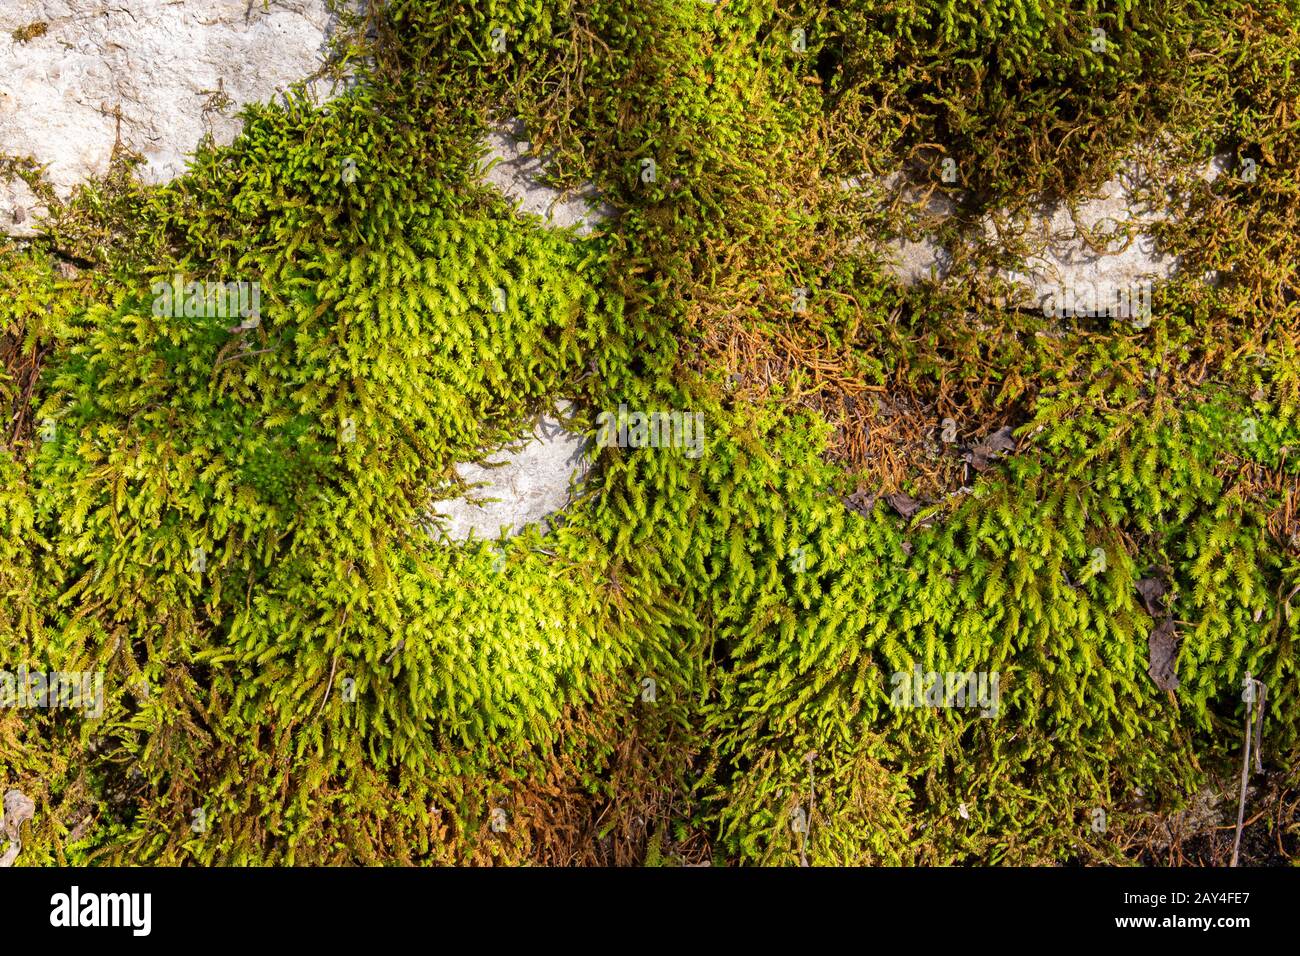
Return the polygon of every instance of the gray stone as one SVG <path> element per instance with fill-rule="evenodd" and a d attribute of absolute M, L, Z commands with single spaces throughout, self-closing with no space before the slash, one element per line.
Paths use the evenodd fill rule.
<path fill-rule="evenodd" d="M 496 540 L 504 528 L 507 537 L 515 536 L 530 524 L 540 524 L 544 531 L 549 525 L 549 519 L 568 505 L 587 471 L 586 442 L 583 436 L 567 430 L 559 418 L 546 415 L 540 417 L 524 442 L 490 455 L 484 463 L 466 463 L 455 466 L 459 479 L 471 487 L 470 494 L 437 502 L 433 505 L 435 536 L 461 542 L 470 538 Z M 557 405 L 557 415 L 563 416 L 567 410 L 567 402 Z"/>
<path fill-rule="evenodd" d="M 242 127 L 235 115 L 245 103 L 270 101 L 277 92 L 314 74 L 323 63 L 328 39 L 336 24 L 324 0 L 204 0 L 190 4 L 166 0 L 0 0 L 0 155 L 30 157 L 47 166 L 46 175 L 59 198 L 66 199 L 77 184 L 106 173 L 117 140 L 145 158 L 137 173 L 145 183 L 163 183 L 181 174 L 203 134 L 211 134 L 219 145 L 229 144 Z M 0 232 L 29 237 L 44 210 L 23 182 L 0 183 Z M 44 34 L 23 42 L 12 34 L 36 22 L 47 24 Z M 310 91 L 321 101 L 332 91 L 320 81 Z"/>
<path fill-rule="evenodd" d="M 1117 175 L 1092 194 L 1069 202 L 1033 205 L 1017 216 L 1001 210 L 985 215 L 978 225 L 979 237 L 993 245 L 1025 248 L 1023 269 L 999 271 L 998 275 L 1020 289 L 1030 304 L 1041 307 L 1059 297 L 1062 290 L 1086 290 L 1104 303 L 1145 283 L 1169 279 L 1178 269 L 1179 259 L 1161 250 L 1150 233 L 1154 226 L 1178 214 L 1177 204 L 1167 200 L 1166 183 L 1151 182 L 1137 160 L 1124 163 Z M 922 190 L 896 173 L 878 184 L 886 196 L 901 198 L 903 232 L 881 245 L 886 270 L 903 285 L 911 285 L 928 278 L 942 280 L 951 273 L 952 253 L 928 234 L 954 214 L 957 206 L 947 195 Z M 1226 166 L 1223 157 L 1214 157 L 1196 172 L 1204 180 L 1213 181 Z"/>
<path fill-rule="evenodd" d="M 481 144 L 486 151 L 479 168 L 484 181 L 498 190 L 514 202 L 519 211 L 540 217 L 547 226 L 555 228 L 575 227 L 579 236 L 589 236 L 596 226 L 612 218 L 615 210 L 601 200 L 594 186 L 588 183 L 576 190 L 566 192 L 557 189 L 547 183 L 548 157 L 534 155 L 523 123 L 516 118 L 495 124 L 486 134 Z"/>
<path fill-rule="evenodd" d="M 19 790 L 14 789 L 7 792 L 3 800 L 3 812 L 0 816 L 3 822 L 0 831 L 8 842 L 8 847 L 0 858 L 0 868 L 11 867 L 21 851 L 21 825 L 34 817 L 35 809 L 34 801 Z"/>
<path fill-rule="evenodd" d="M 902 172 L 894 172 L 878 185 L 883 201 L 895 204 L 894 209 L 901 214 L 902 233 L 884 242 L 886 269 L 903 284 L 910 286 L 927 279 L 942 280 L 950 274 L 952 259 L 950 252 L 929 234 L 957 212 L 957 205 L 947 194 L 935 188 L 922 188 L 908 180 Z M 861 181 L 854 181 L 852 185 L 861 187 Z"/>

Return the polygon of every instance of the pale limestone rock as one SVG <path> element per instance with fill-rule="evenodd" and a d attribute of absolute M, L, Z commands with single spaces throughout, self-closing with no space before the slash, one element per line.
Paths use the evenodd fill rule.
<path fill-rule="evenodd" d="M 521 445 L 504 449 L 489 456 L 485 464 L 467 463 L 456 467 L 459 478 L 471 487 L 467 496 L 435 502 L 434 514 L 441 517 L 439 534 L 454 541 L 463 541 L 473 537 L 482 540 L 496 540 L 504 526 L 507 536 L 514 536 L 531 524 L 548 525 L 548 519 L 568 505 L 587 470 L 586 453 L 587 445 L 583 436 L 567 430 L 557 417 L 541 416 Z M 556 414 L 564 416 L 568 405 L 560 402 Z"/>
<path fill-rule="evenodd" d="M 145 183 L 164 183 L 180 174 L 201 137 L 209 132 L 218 144 L 229 144 L 241 127 L 235 115 L 245 103 L 270 101 L 276 93 L 318 71 L 335 21 L 324 0 L 7 0 L 0 0 L 0 155 L 30 157 L 47 166 L 46 175 L 60 198 L 66 199 L 76 184 L 106 173 L 119 132 L 123 145 L 143 155 L 145 162 L 136 172 Z M 29 237 L 42 210 L 23 183 L 0 184 L 0 233 Z M 34 23 L 45 23 L 45 33 L 22 43 L 12 35 Z M 320 82 L 311 89 L 322 100 L 330 91 Z"/>
<path fill-rule="evenodd" d="M 612 218 L 615 211 L 600 199 L 593 185 L 588 184 L 575 191 L 563 192 L 546 183 L 547 158 L 534 155 L 523 124 L 518 120 L 509 120 L 497 124 L 488 131 L 481 142 L 486 152 L 480 163 L 480 172 L 483 180 L 512 200 L 521 212 L 539 216 L 546 225 L 555 228 L 575 226 L 579 236 L 589 236 L 596 226 Z"/>
<path fill-rule="evenodd" d="M 1044 306 L 1060 297 L 1061 290 L 1083 290 L 1105 303 L 1146 283 L 1168 279 L 1178 270 L 1179 259 L 1160 250 L 1151 234 L 1151 228 L 1179 212 L 1166 198 L 1164 184 L 1150 182 L 1138 163 L 1130 162 L 1093 194 L 1076 198 L 1074 203 L 1041 204 L 1016 217 L 999 210 L 986 215 L 977 226 L 984 239 L 994 244 L 1013 243 L 1027 249 L 1022 270 L 1002 270 L 999 275 L 1020 289 L 1034 306 Z M 906 225 L 911 235 L 898 236 L 883 244 L 885 269 L 903 285 L 912 285 L 927 278 L 944 279 L 950 272 L 952 253 L 928 234 L 954 214 L 957 206 L 948 196 L 932 192 L 928 195 L 896 173 L 879 184 L 885 192 L 903 195 Z M 1224 157 L 1214 157 L 1195 172 L 1203 180 L 1212 181 L 1227 168 Z"/>
<path fill-rule="evenodd" d="M 8 842 L 8 846 L 0 858 L 0 868 L 11 867 L 22 850 L 21 825 L 34 817 L 35 809 L 35 802 L 19 790 L 11 789 L 5 795 L 3 801 L 3 812 L 1 816 L 0 833 Z"/>

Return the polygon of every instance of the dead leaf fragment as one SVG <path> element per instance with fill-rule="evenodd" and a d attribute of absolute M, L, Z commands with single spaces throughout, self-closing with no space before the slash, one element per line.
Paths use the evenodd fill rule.
<path fill-rule="evenodd" d="M 993 454 L 1010 454 L 1016 452 L 1017 444 L 1012 434 L 1012 427 L 1006 426 L 990 434 L 983 444 Z"/>
<path fill-rule="evenodd" d="M 1160 578 L 1142 578 L 1136 582 L 1136 587 L 1147 613 L 1154 617 L 1159 616 L 1163 609 L 1161 600 L 1168 591 L 1168 587 Z"/>
<path fill-rule="evenodd" d="M 886 503 L 905 519 L 910 520 L 920 509 L 920 504 L 908 495 L 901 492 L 896 492 L 885 496 Z"/>
<path fill-rule="evenodd" d="M 1178 688 L 1179 682 L 1176 673 L 1176 663 L 1178 647 L 1178 636 L 1172 617 L 1165 617 L 1151 632 L 1148 639 L 1149 647 L 1149 667 L 1148 674 L 1162 690 L 1173 691 Z"/>
<path fill-rule="evenodd" d="M 876 495 L 861 491 L 857 491 L 842 499 L 846 507 L 864 517 L 868 517 L 877 499 Z"/>
<path fill-rule="evenodd" d="M 977 472 L 985 472 L 998 458 L 1016 451 L 1017 445 L 1012 435 L 1012 429 L 1008 426 L 997 430 L 984 439 L 962 450 L 962 458 Z"/>

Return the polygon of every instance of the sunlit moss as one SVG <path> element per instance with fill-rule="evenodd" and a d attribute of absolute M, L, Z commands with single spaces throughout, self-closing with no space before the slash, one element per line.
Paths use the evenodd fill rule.
<path fill-rule="evenodd" d="M 767 2 L 403 3 L 338 47 L 359 82 L 325 107 L 301 97 L 245 111 L 245 132 L 230 148 L 202 148 L 181 180 L 148 190 L 130 179 L 130 158 L 55 212 L 48 233 L 23 250 L 2 250 L 0 408 L 22 414 L 24 428 L 0 436 L 0 633 L 5 661 L 107 674 L 105 715 L 0 713 L 0 769 L 40 800 L 24 862 L 385 863 L 468 862 L 972 863 L 1122 860 L 1137 789 L 1172 806 L 1210 782 L 1236 751 L 1246 671 L 1270 685 L 1266 739 L 1280 766 L 1296 753 L 1296 476 L 1295 131 L 1269 126 L 1266 110 L 1293 97 L 1300 37 L 1263 28 L 1279 15 L 1183 3 L 775 5 Z M 855 239 L 887 225 L 845 193 L 842 177 L 953 155 L 978 205 L 1070 191 L 1111 171 L 1133 143 L 1163 131 L 1188 155 L 1220 147 L 1258 159 L 1260 178 L 1203 183 L 1166 237 L 1193 265 L 1159 292 L 1149 328 L 1052 319 L 995 305 L 978 282 L 899 291 Z M 575 398 L 581 423 L 619 405 L 703 413 L 706 453 L 609 447 L 559 527 L 488 548 L 439 546 L 420 529 L 452 466 L 499 445 L 559 396 Z M 833 407 L 887 394 L 967 420 L 1015 425 L 1017 451 L 977 476 L 906 460 L 898 486 L 925 500 L 909 522 L 884 502 L 848 509 L 846 494 L 884 490 L 881 468 L 843 455 Z M 521 116 L 566 185 L 592 179 L 619 216 L 587 241 L 517 218 L 473 174 L 481 131 L 497 116 Z M 149 288 L 179 273 L 188 281 L 259 281 L 259 323 L 155 314 Z M 891 706 L 895 674 L 997 674 L 997 711 Z M 1178 627 L 1177 691 L 1164 692 L 1149 675 L 1148 637 L 1166 614 Z M 1233 55 L 1187 59 L 1211 40 L 1258 65 L 1231 90 Z M 1155 577 L 1169 592 L 1148 608 L 1137 583 Z M 1097 807 L 1112 820 L 1104 835 L 1089 827 Z"/>

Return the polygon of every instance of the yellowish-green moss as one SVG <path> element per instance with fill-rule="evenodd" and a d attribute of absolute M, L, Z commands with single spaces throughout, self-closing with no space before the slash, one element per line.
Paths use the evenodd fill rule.
<path fill-rule="evenodd" d="M 253 107 L 234 146 L 200 151 L 188 175 L 161 189 L 134 185 L 128 165 L 55 211 L 47 236 L 2 256 L 0 406 L 28 424 L 0 438 L 0 649 L 7 664 L 106 674 L 104 714 L 0 712 L 0 779 L 39 800 L 25 862 L 266 863 L 588 862 L 965 863 L 1123 860 L 1138 790 L 1171 807 L 1211 781 L 1236 751 L 1247 671 L 1268 683 L 1267 754 L 1282 767 L 1297 754 L 1296 587 L 1297 314 L 1294 245 L 1300 134 L 1267 118 L 1295 97 L 1300 37 L 1277 27 L 1288 5 L 1114 2 L 967 5 L 941 0 L 880 4 L 476 2 L 457 6 L 398 0 L 347 56 L 361 82 L 333 104 Z M 1074 190 L 1112 171 L 1133 141 L 1157 135 L 1259 158 L 1258 181 L 1205 184 L 1167 240 L 1226 279 L 1213 289 L 1185 276 L 1161 288 L 1149 329 L 1057 321 L 993 306 L 977 282 L 899 291 L 854 239 L 886 225 L 844 196 L 843 176 L 892 169 L 938 144 L 967 171 L 976 206 Z M 583 496 L 544 539 L 534 530 L 494 550 L 438 546 L 418 528 L 450 467 L 500 443 L 558 395 L 574 397 L 585 420 L 616 406 L 704 412 L 707 450 L 604 449 Z M 833 410 L 849 395 L 1016 425 L 1017 451 L 959 489 L 926 461 L 904 461 L 902 488 L 926 499 L 913 519 L 846 494 L 882 489 L 883 465 L 842 466 Z M 603 235 L 583 241 L 520 219 L 474 178 L 475 143 L 492 115 L 522 116 L 567 183 L 591 178 L 620 214 Z M 173 276 L 262 283 L 260 325 L 155 315 L 150 285 Z M 916 672 L 998 675 L 997 711 L 897 706 L 894 676 Z M 1176 691 L 1149 677 L 1148 638 L 1167 616 L 1177 629 Z M 1138 582 L 1159 579 L 1168 593 L 1144 602 Z M 69 278 L 55 267 L 60 255 L 90 270 Z M 791 310 L 791 289 L 811 289 L 807 310 Z"/>

